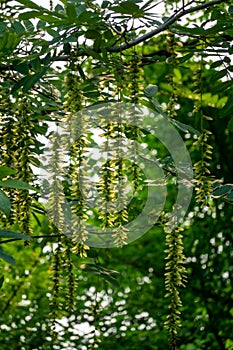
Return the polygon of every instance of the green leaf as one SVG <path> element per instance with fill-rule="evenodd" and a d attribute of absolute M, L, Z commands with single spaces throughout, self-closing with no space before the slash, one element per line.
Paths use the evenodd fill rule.
<path fill-rule="evenodd" d="M 63 25 L 61 24 L 67 23 L 67 19 L 65 23 L 63 20 L 63 23 L 60 19 L 49 14 L 41 14 L 37 17 L 39 18 L 43 21 L 54 24 Z M 53 14 L 56 15 L 56 13 Z"/>
<path fill-rule="evenodd" d="M 88 48 L 85 48 L 86 53 L 91 56 L 95 59 L 101 59 L 101 57 L 99 53 L 95 52 L 95 51 Z"/>
<path fill-rule="evenodd" d="M 226 195 L 226 198 L 232 201 L 233 201 L 233 189 L 231 192 Z"/>
<path fill-rule="evenodd" d="M 100 275 L 106 282 L 117 288 L 121 287 L 120 286 L 120 285 L 116 279 L 116 278 L 109 274 L 105 272 L 101 272 Z"/>
<path fill-rule="evenodd" d="M 129 14 L 134 14 L 135 12 L 139 12 L 140 10 L 139 6 L 129 1 L 125 1 L 125 2 L 120 3 L 120 5 L 124 10 L 128 11 Z"/>
<path fill-rule="evenodd" d="M 120 274 L 118 273 L 120 272 L 113 270 L 112 270 L 105 268 L 102 266 L 98 264 L 87 263 L 85 266 L 85 270 L 89 272 L 93 272 L 97 273 L 98 271 L 98 274 L 106 274 L 110 275 L 114 277 Z"/>
<path fill-rule="evenodd" d="M 220 66 L 224 63 L 223 62 L 222 60 L 218 60 L 218 61 L 213 62 L 210 67 L 211 68 L 215 68 Z"/>
<path fill-rule="evenodd" d="M 193 57 L 194 53 L 190 53 L 188 54 L 187 54 L 184 56 L 180 58 L 177 58 L 177 59 L 181 65 L 182 62 L 183 63 L 188 60 L 192 57 Z"/>
<path fill-rule="evenodd" d="M 44 67 L 41 71 L 31 76 L 27 77 L 28 78 L 23 85 L 23 92 L 27 92 L 33 85 L 38 82 L 40 78 L 44 75 L 47 70 L 47 67 Z"/>
<path fill-rule="evenodd" d="M 221 118 L 223 118 L 229 115 L 232 115 L 233 101 L 233 99 L 231 98 L 229 98 L 225 105 L 222 109 L 220 115 Z M 230 82 L 231 84 L 233 83 L 231 82 Z"/>
<path fill-rule="evenodd" d="M 111 30 L 108 30 L 104 32 L 104 38 L 108 40 L 108 41 L 113 40 L 115 39 L 113 34 Z"/>
<path fill-rule="evenodd" d="M 6 31 L 6 27 L 7 27 L 5 23 L 1 22 L 0 23 L 0 33 L 4 33 Z"/>
<path fill-rule="evenodd" d="M 228 72 L 227 69 L 223 69 L 223 70 L 217 72 L 212 75 L 211 82 L 213 82 L 218 81 L 216 80 L 223 78 L 226 74 L 227 76 Z"/>
<path fill-rule="evenodd" d="M 120 273 L 114 270 L 111 270 L 104 268 L 100 265 L 96 264 L 93 264 L 89 263 L 91 264 L 86 264 L 85 269 L 85 271 L 98 275 L 103 278 L 106 282 L 118 288 L 120 287 L 119 283 L 117 282 L 116 277 L 116 276 Z"/>
<path fill-rule="evenodd" d="M 109 1 L 105 0 L 103 0 L 102 5 L 101 4 L 102 9 L 106 9 L 109 5 L 110 4 Z"/>
<path fill-rule="evenodd" d="M 123 14 L 127 14 L 129 13 L 122 8 L 123 7 L 117 6 L 113 6 L 109 8 L 111 9 L 110 10 L 114 11 L 114 12 Z"/>
<path fill-rule="evenodd" d="M 0 230 L 0 237 L 7 238 L 15 238 L 20 239 L 31 240 L 32 238 L 28 236 L 21 233 L 11 231 L 7 230 Z"/>
<path fill-rule="evenodd" d="M 228 123 L 228 128 L 232 133 L 233 131 L 233 117 L 231 117 L 230 121 Z"/>
<path fill-rule="evenodd" d="M 84 12 L 86 11 L 86 5 L 82 4 L 83 5 L 79 5 L 76 9 L 76 12 L 78 16 Z"/>
<path fill-rule="evenodd" d="M 59 5 L 56 5 L 54 10 L 56 11 L 54 12 L 61 13 L 63 14 L 64 12 L 64 7 L 62 5 L 58 4 Z"/>
<path fill-rule="evenodd" d="M 97 52 L 98 52 L 101 46 L 102 42 L 102 37 L 100 36 L 96 38 L 94 42 L 93 49 Z"/>
<path fill-rule="evenodd" d="M 98 254 L 97 251 L 94 250 L 94 247 L 92 250 L 91 248 L 88 252 L 88 258 L 90 258 L 94 259 L 98 258 Z"/>
<path fill-rule="evenodd" d="M 85 34 L 85 37 L 89 39 L 95 39 L 101 36 L 99 32 L 95 30 L 87 30 Z"/>
<path fill-rule="evenodd" d="M 46 24 L 46 22 L 42 20 L 39 20 L 37 24 L 37 29 L 45 28 Z"/>
<path fill-rule="evenodd" d="M 77 65 L 77 69 L 79 73 L 83 80 L 87 79 L 86 78 L 85 74 L 81 66 L 79 65 Z"/>
<path fill-rule="evenodd" d="M 209 106 L 205 106 L 207 107 L 203 107 L 203 111 L 205 115 L 209 116 L 216 119 L 217 118 L 221 117 L 221 109 Z"/>
<path fill-rule="evenodd" d="M 200 135 L 200 132 L 191 126 L 180 122 L 176 120 L 171 119 L 170 122 L 180 129 L 181 131 L 186 132 L 190 131 L 192 133 L 198 135 Z"/>
<path fill-rule="evenodd" d="M 42 61 L 43 65 L 49 65 L 51 58 L 51 53 L 49 52 L 43 59 Z"/>
<path fill-rule="evenodd" d="M 0 187 L 9 188 L 17 189 L 22 190 L 33 190 L 37 192 L 39 192 L 39 190 L 31 186 L 25 182 L 20 180 L 12 180 L 11 179 L 4 181 L 0 181 Z"/>
<path fill-rule="evenodd" d="M 22 63 L 14 65 L 14 69 L 20 73 L 25 75 L 29 74 L 29 68 L 27 63 L 25 62 Z"/>
<path fill-rule="evenodd" d="M 25 8 L 35 9 L 39 10 L 43 9 L 43 8 L 33 2 L 29 0 L 17 0 L 17 2 L 22 4 L 25 5 Z"/>
<path fill-rule="evenodd" d="M 220 187 L 219 187 L 213 191 L 213 196 L 218 197 L 223 196 L 230 192 L 231 191 L 233 191 L 233 185 L 229 184 L 225 184 L 227 185 L 224 185 Z"/>
<path fill-rule="evenodd" d="M 39 57 L 36 58 L 30 61 L 30 64 L 32 68 L 35 72 L 41 72 L 41 63 Z"/>
<path fill-rule="evenodd" d="M 17 34 L 21 34 L 21 33 L 25 32 L 25 28 L 24 27 L 20 22 L 16 21 L 15 20 L 14 24 L 13 24 Z"/>
<path fill-rule="evenodd" d="M 0 166 L 0 179 L 1 179 L 9 175 L 15 174 L 15 170 L 12 169 L 6 166 Z"/>
<path fill-rule="evenodd" d="M 8 32 L 1 36 L 0 45 L 0 50 L 8 51 L 9 50 L 13 51 L 18 44 L 19 40 L 17 36 L 16 32 Z"/>
<path fill-rule="evenodd" d="M 185 33 L 195 35 L 195 34 L 198 35 L 205 35 L 206 30 L 204 28 L 195 26 L 196 27 L 188 27 L 179 25 L 175 24 L 177 25 L 174 25 L 175 29 L 183 33 Z M 164 22 L 165 21 L 169 18 L 163 18 Z"/>
<path fill-rule="evenodd" d="M 117 271 L 109 269 L 103 268 L 101 265 L 102 270 L 106 273 L 109 274 L 113 277 L 117 277 L 120 273 Z"/>
<path fill-rule="evenodd" d="M 0 279 L 0 288 L 2 288 L 4 280 L 4 276 L 1 276 Z"/>
<path fill-rule="evenodd" d="M 35 11 L 28 11 L 30 12 L 25 12 L 20 14 L 18 18 L 21 20 L 28 20 L 34 18 L 38 18 L 38 17 L 40 13 L 41 12 Z"/>
<path fill-rule="evenodd" d="M 15 265 L 16 263 L 13 257 L 5 252 L 0 246 L 0 258 L 11 264 Z"/>
<path fill-rule="evenodd" d="M 4 49 L 7 42 L 8 37 L 8 33 L 4 33 L 6 34 L 0 36 L 0 50 L 2 51 Z"/>
<path fill-rule="evenodd" d="M 155 85 L 149 84 L 145 89 L 145 96 L 149 98 L 150 98 L 154 97 L 158 90 L 158 89 L 157 85 Z"/>
<path fill-rule="evenodd" d="M 229 339 L 226 340 L 226 342 L 225 346 L 226 350 L 232 350 L 233 348 L 233 340 L 229 338 Z M 233 5 L 232 7 L 232 12 L 233 10 Z"/>
<path fill-rule="evenodd" d="M 225 56 L 223 60 L 225 62 L 229 64 L 231 63 L 231 61 L 230 57 L 226 56 Z M 229 68 L 229 67 L 228 66 L 228 68 Z"/>
<path fill-rule="evenodd" d="M 30 75 L 28 75 L 23 78 L 16 83 L 12 89 L 12 94 L 14 94 L 21 86 L 24 93 L 31 89 L 33 85 L 44 75 L 47 70 L 47 67 L 43 67 L 43 68 L 40 72 Z"/>
<path fill-rule="evenodd" d="M 111 10 L 117 13 L 128 15 L 131 15 L 135 17 L 138 17 L 144 14 L 143 10 L 140 9 L 138 5 L 129 1 L 127 1 L 120 3 L 120 5 L 116 6 L 114 6 L 110 7 Z"/>
<path fill-rule="evenodd" d="M 98 265 L 92 264 L 86 264 L 85 267 L 85 271 L 91 273 L 99 275 L 101 270 Z"/>
<path fill-rule="evenodd" d="M 52 29 L 48 28 L 47 31 L 48 34 L 55 38 L 57 38 L 59 36 L 60 39 L 60 36 L 58 34 L 58 32 Z"/>
<path fill-rule="evenodd" d="M 66 13 L 69 19 L 74 20 L 77 16 L 76 9 L 74 5 L 69 3 L 67 6 L 66 11 Z"/>
<path fill-rule="evenodd" d="M 221 92 L 221 93 L 226 90 L 232 87 L 233 83 L 232 79 L 231 81 L 226 81 L 218 83 L 215 87 L 213 85 L 212 92 L 213 94 Z"/>
<path fill-rule="evenodd" d="M 90 11 L 88 11 L 84 10 L 86 11 L 82 11 L 78 17 L 78 22 L 81 24 L 87 23 L 89 24 L 92 19 L 93 15 L 94 14 Z"/>
<path fill-rule="evenodd" d="M 0 190 L 0 210 L 7 216 L 9 216 L 11 207 L 11 204 L 9 199 L 1 189 Z"/>
<path fill-rule="evenodd" d="M 32 31 L 33 33 L 35 29 L 33 23 L 29 20 L 24 20 L 23 22 L 27 30 L 28 31 L 32 33 Z"/>
<path fill-rule="evenodd" d="M 48 42 L 43 42 L 42 45 L 40 53 L 40 55 L 44 55 L 48 50 L 49 46 Z M 46 61 L 45 58 L 43 59 L 44 65 L 46 65 Z M 46 57 L 49 55 L 51 55 L 49 52 Z"/>
<path fill-rule="evenodd" d="M 101 94 L 97 91 L 91 91 L 83 93 L 84 96 L 90 98 L 98 98 L 100 95 Z"/>

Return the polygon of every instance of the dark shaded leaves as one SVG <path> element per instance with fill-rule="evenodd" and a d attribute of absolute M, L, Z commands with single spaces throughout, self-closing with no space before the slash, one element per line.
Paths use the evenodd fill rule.
<path fill-rule="evenodd" d="M 4 260 L 10 264 L 11 264 L 15 265 L 16 263 L 13 257 L 5 252 L 0 246 L 0 258 Z"/>

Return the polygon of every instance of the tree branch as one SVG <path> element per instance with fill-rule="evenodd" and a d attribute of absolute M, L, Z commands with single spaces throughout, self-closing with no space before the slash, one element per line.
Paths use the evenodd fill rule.
<path fill-rule="evenodd" d="M 71 237 L 72 235 L 71 231 L 63 234 L 48 235 L 44 235 L 30 236 L 31 239 L 36 239 L 43 238 L 41 239 L 49 238 L 66 237 L 64 236 Z M 0 245 L 2 244 L 9 243 L 22 240 L 28 241 L 24 238 L 13 238 L 11 239 L 0 241 Z M 92 234 L 100 235 L 101 234 L 109 234 L 109 235 L 113 234 L 114 231 L 104 231 L 100 232 L 100 231 L 89 230 L 88 232 Z M 137 227 L 137 229 L 143 229 L 148 227 L 151 228 L 151 225 L 149 224 L 147 225 Z M 162 223 L 158 222 L 156 222 L 152 225 L 154 226 L 158 226 Z M 129 230 L 127 231 L 129 232 L 133 232 L 135 231 Z"/>
<path fill-rule="evenodd" d="M 30 236 L 31 239 L 48 238 L 52 238 L 61 237 L 65 235 L 63 234 L 59 234 L 55 235 L 42 235 L 34 236 Z M 22 240 L 24 240 L 22 239 L 27 240 L 23 238 L 14 238 L 12 239 L 11 239 L 0 241 L 0 244 L 2 244 L 18 241 Z"/>
<path fill-rule="evenodd" d="M 167 21 L 157 28 L 129 42 L 123 44 L 119 46 L 111 46 L 106 48 L 108 52 L 113 53 L 118 53 L 135 46 L 166 30 L 173 24 L 180 19 L 188 14 L 201 10 L 205 9 L 218 4 L 226 2 L 224 0 L 211 0 L 213 1 L 196 6 L 190 8 L 185 10 L 184 8 L 179 9 L 176 13 L 171 16 Z M 68 61 L 69 57 L 70 56 L 63 55 L 52 58 L 52 62 L 61 61 Z M 10 69 L 14 70 L 14 66 L 10 65 L 0 64 L 0 72 L 4 72 Z M 75 53 L 75 57 L 80 57 L 87 56 L 87 58 L 90 54 L 86 52 L 84 48 L 84 50 L 79 50 Z"/>
<path fill-rule="evenodd" d="M 127 43 L 125 43 L 119 46 L 109 47 L 106 49 L 110 52 L 121 52 L 127 49 L 135 46 L 145 41 L 162 32 L 169 28 L 172 24 L 186 15 L 215 5 L 218 4 L 226 2 L 223 0 L 214 0 L 207 3 L 204 3 L 200 5 L 193 7 L 190 8 L 186 10 L 181 9 L 181 12 L 177 13 L 173 15 L 163 24 L 157 28 L 143 35 L 138 38 Z"/>

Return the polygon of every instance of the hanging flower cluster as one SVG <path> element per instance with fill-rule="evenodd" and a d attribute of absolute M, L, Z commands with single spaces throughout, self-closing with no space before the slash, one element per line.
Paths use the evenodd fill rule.
<path fill-rule="evenodd" d="M 78 76 L 70 73 L 66 78 L 66 92 L 65 99 L 66 97 L 65 105 L 67 113 L 65 120 L 67 124 L 67 129 L 68 141 L 66 136 L 64 140 L 69 146 L 69 155 L 70 159 L 69 172 L 69 177 L 71 181 L 70 194 L 72 201 L 71 209 L 73 214 L 72 237 L 73 246 L 72 250 L 75 254 L 79 254 L 82 258 L 87 256 L 86 251 L 89 249 L 86 243 L 87 237 L 87 231 L 85 227 L 85 221 L 88 217 L 86 213 L 87 207 L 86 203 L 83 197 L 83 193 L 85 190 L 85 173 L 84 169 L 85 161 L 85 149 L 88 144 L 87 140 L 88 126 L 86 122 L 85 117 L 82 113 L 78 113 L 82 110 L 84 99 L 80 87 L 80 80 Z"/>
<path fill-rule="evenodd" d="M 177 344 L 177 331 L 181 325 L 180 314 L 180 307 L 182 306 L 182 302 L 179 293 L 179 288 L 185 286 L 186 279 L 185 275 L 186 271 L 184 264 L 186 259 L 183 253 L 183 237 L 181 233 L 184 230 L 181 228 L 171 228 L 168 222 L 165 226 L 166 238 L 166 242 L 167 248 L 165 251 L 167 254 L 166 259 L 167 261 L 165 267 L 165 283 L 166 293 L 165 297 L 169 298 L 169 313 L 165 322 L 165 325 L 170 335 L 170 346 L 172 350 L 178 349 Z"/>
<path fill-rule="evenodd" d="M 169 65 L 169 69 L 170 71 L 167 77 L 169 85 L 171 89 L 171 92 L 168 105 L 167 104 L 167 109 L 168 117 L 171 118 L 175 118 L 177 114 L 175 107 L 177 103 L 178 99 L 177 92 L 177 87 L 174 80 L 174 70 L 177 64 L 176 62 L 176 58 L 175 45 L 176 45 L 175 40 L 175 36 L 174 34 L 169 32 L 167 36 L 167 50 L 170 54 L 170 58 L 167 58 L 167 62 Z"/>
<path fill-rule="evenodd" d="M 196 89 L 194 92 L 199 97 L 197 103 L 195 104 L 193 113 L 198 113 L 200 116 L 200 123 L 201 133 L 194 145 L 198 147 L 200 151 L 201 155 L 201 159 L 194 164 L 194 169 L 196 188 L 196 199 L 202 208 L 210 205 L 210 199 L 212 192 L 212 180 L 210 176 L 211 173 L 210 168 L 212 157 L 213 148 L 209 141 L 212 134 L 212 132 L 206 128 L 207 124 L 212 118 L 205 115 L 203 111 L 202 90 L 202 72 L 204 63 L 203 61 L 203 57 L 201 57 L 200 66 L 196 71 L 194 75 L 194 85 Z"/>
<path fill-rule="evenodd" d="M 177 224 L 168 218 L 166 218 L 167 222 L 164 226 L 164 230 L 166 234 L 166 245 L 167 247 L 165 251 L 166 255 L 165 272 L 165 285 L 166 293 L 165 295 L 169 300 L 167 320 L 165 322 L 165 326 L 167 329 L 170 336 L 169 343 L 169 347 L 173 350 L 178 350 L 179 348 L 177 343 L 178 339 L 178 330 L 181 325 L 181 313 L 180 309 L 182 305 L 179 289 L 185 286 L 186 278 L 185 257 L 183 253 L 183 235 L 181 234 L 182 228 L 177 226 Z M 167 36 L 167 50 L 170 54 L 170 57 L 166 59 L 169 66 L 168 82 L 171 91 L 167 107 L 167 113 L 169 118 L 176 118 L 177 115 L 176 108 L 178 101 L 178 89 L 174 71 L 179 66 L 176 58 L 177 54 L 175 48 L 177 44 L 175 40 L 175 35 L 169 32 Z"/>
<path fill-rule="evenodd" d="M 142 115 L 138 113 L 136 107 L 134 112 L 130 111 L 129 116 L 129 138 L 134 141 L 134 146 L 132 149 L 132 160 L 130 164 L 129 171 L 129 178 L 133 185 L 135 193 L 138 191 L 142 182 L 142 173 L 137 163 L 138 161 L 138 143 L 140 139 L 141 133 L 140 126 L 140 122 Z M 135 104 L 139 103 L 139 99 L 143 89 L 143 85 L 141 79 L 142 74 L 142 70 L 140 66 L 140 60 L 136 54 L 129 62 L 129 73 L 131 84 L 130 82 L 130 87 L 129 91 L 130 101 L 132 104 L 132 110 Z"/>
<path fill-rule="evenodd" d="M 33 178 L 33 174 L 30 166 L 32 153 L 31 149 L 34 144 L 34 136 L 32 136 L 31 131 L 33 130 L 34 126 L 30 118 L 31 113 L 31 109 L 29 103 L 23 100 L 19 104 L 17 112 L 18 121 L 16 125 L 16 142 L 17 146 L 16 157 L 17 161 L 16 166 L 17 177 L 21 180 L 27 183 L 31 182 Z M 27 235 L 30 235 L 32 232 L 30 225 L 31 208 L 32 200 L 31 196 L 27 190 L 22 190 L 17 192 L 15 199 L 15 214 L 17 217 L 19 226 L 22 232 Z"/>
<path fill-rule="evenodd" d="M 1 104 L 0 105 L 1 110 L 0 111 L 0 142 L 1 146 L 0 165 L 3 166 L 7 166 L 13 169 L 17 161 L 16 156 L 17 145 L 16 140 L 15 134 L 16 136 L 16 126 L 17 120 L 13 112 L 13 107 L 9 97 L 3 96 L 0 91 Z M 1 220 L 3 225 L 10 225 L 14 223 L 13 212 L 12 214 L 12 210 L 8 219 L 3 212 L 0 212 Z M 15 196 L 15 191 L 10 189 L 5 191 L 12 202 Z M 5 106 L 8 106 L 8 109 L 5 109 Z"/>
<path fill-rule="evenodd" d="M 195 147 L 196 146 L 200 147 L 201 151 L 201 160 L 195 163 L 194 168 L 196 184 L 196 198 L 197 202 L 201 205 L 201 207 L 207 206 L 210 204 L 210 200 L 213 189 L 212 182 L 213 182 L 210 176 L 210 168 L 212 157 L 213 147 L 209 143 L 209 137 L 213 134 L 208 130 L 204 129 L 198 139 L 195 143 Z"/>
<path fill-rule="evenodd" d="M 57 311 L 63 309 L 65 300 L 67 310 L 74 310 L 77 283 L 73 271 L 72 253 L 79 254 L 81 257 L 86 256 L 86 251 L 88 247 L 85 243 L 87 236 L 83 219 L 87 218 L 85 214 L 85 205 L 80 188 L 80 173 L 82 172 L 84 147 L 86 146 L 86 142 L 83 136 L 83 121 L 78 113 L 82 107 L 82 95 L 79 86 L 78 76 L 70 73 L 66 76 L 65 86 L 66 92 L 65 99 L 65 103 L 66 114 L 62 121 L 66 124 L 66 129 L 64 135 L 59 135 L 58 131 L 53 133 L 52 148 L 49 169 L 52 174 L 50 180 L 49 203 L 49 213 L 51 221 L 51 233 L 58 235 L 58 245 L 55 247 L 52 268 L 53 293 L 51 305 L 52 330 L 55 330 L 55 322 Z M 64 205 L 66 201 L 63 185 L 64 181 L 71 182 L 69 197 L 71 198 L 71 209 L 73 216 L 67 220 L 67 215 Z M 66 155 L 69 159 L 69 165 L 67 171 Z M 64 155 L 64 149 L 68 151 Z"/>
<path fill-rule="evenodd" d="M 48 202 L 48 210 L 50 218 L 52 223 L 51 228 L 51 234 L 55 234 L 59 233 L 62 234 L 65 230 L 65 224 L 64 209 L 65 197 L 62 184 L 61 179 L 64 175 L 64 156 L 63 152 L 61 148 L 61 137 L 58 132 L 54 132 L 51 138 L 52 144 L 50 161 L 48 166 L 49 172 L 50 170 L 51 175 L 49 179 L 49 184 L 50 188 Z"/>
<path fill-rule="evenodd" d="M 35 137 L 32 132 L 34 125 L 31 120 L 31 111 L 32 107 L 26 98 L 19 97 L 15 105 L 11 102 L 10 98 L 3 102 L 8 104 L 4 114 L 1 115 L 1 133 L 0 135 L 2 148 L 1 161 L 0 159 L 1 165 L 5 165 L 15 170 L 15 178 L 30 184 L 34 177 L 31 167 L 31 159 L 33 155 L 33 148 L 35 140 Z M 8 190 L 7 193 L 12 203 L 12 207 L 10 215 L 7 221 L 9 225 L 16 224 L 21 232 L 26 235 L 31 235 L 32 231 L 30 222 L 32 203 L 32 197 L 28 190 Z"/>

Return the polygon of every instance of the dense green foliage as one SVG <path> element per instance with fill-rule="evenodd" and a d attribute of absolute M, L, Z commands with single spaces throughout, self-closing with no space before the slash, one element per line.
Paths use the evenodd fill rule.
<path fill-rule="evenodd" d="M 163 1 L 162 9 L 157 0 L 141 1 L 88 1 L 61 0 L 57 5 L 51 1 L 47 9 L 30 0 L 1 1 L 0 34 L 0 181 L 0 311 L 0 336 L 1 350 L 94 349 L 163 350 L 169 347 L 174 350 L 233 349 L 232 327 L 232 251 L 231 246 L 233 218 L 233 141 L 233 93 L 231 56 L 233 52 L 233 7 L 230 1 Z M 145 146 L 154 157 L 166 180 L 161 185 L 167 187 L 167 195 L 163 210 L 156 219 L 151 215 L 152 224 L 149 231 L 137 240 L 127 245 L 127 231 L 124 225 L 138 216 L 143 209 L 150 189 L 143 173 L 134 163 L 121 157 L 122 145 L 116 144 L 118 160 L 106 160 L 99 173 L 98 192 L 102 198 L 97 209 L 91 210 L 83 197 L 79 176 L 88 181 L 83 167 L 87 148 L 97 144 L 84 115 L 76 113 L 90 106 L 97 106 L 101 102 L 121 102 L 141 105 L 165 115 L 180 134 L 190 154 L 195 178 L 186 185 L 193 187 L 193 195 L 184 221 L 173 228 L 171 217 L 177 195 L 178 169 L 167 148 L 152 135 L 140 129 L 140 116 L 130 115 L 132 125 L 108 122 L 101 125 L 106 140 L 116 140 L 120 134 Z M 62 184 L 53 176 L 49 216 L 41 199 L 42 194 L 39 178 L 40 158 L 47 155 L 44 146 L 50 136 L 53 140 L 53 156 L 50 160 L 50 172 L 64 175 Z M 70 145 L 70 165 L 60 162 L 59 141 L 54 130 L 63 123 L 68 126 L 66 131 L 71 134 L 76 128 L 81 136 Z M 114 248 L 89 247 L 87 225 L 96 225 L 105 229 L 113 228 Z M 68 237 L 64 223 L 63 197 L 69 201 L 73 215 L 77 215 Z M 112 213 L 104 210 L 104 202 L 113 200 L 116 209 L 120 199 L 120 209 Z M 125 197 L 124 179 L 131 183 L 132 199 L 128 205 Z M 90 162 L 91 176 L 95 174 L 95 164 Z M 77 123 L 72 118 L 78 114 Z M 139 125 L 135 127 L 137 117 Z"/>

